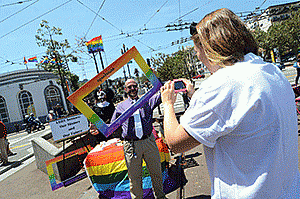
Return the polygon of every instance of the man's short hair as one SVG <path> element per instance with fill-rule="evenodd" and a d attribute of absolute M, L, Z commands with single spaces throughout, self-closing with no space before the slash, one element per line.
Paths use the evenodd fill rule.
<path fill-rule="evenodd" d="M 126 79 L 125 86 L 126 87 L 127 87 L 131 85 L 138 85 L 136 81 L 133 79 L 128 79 L 127 81 Z"/>

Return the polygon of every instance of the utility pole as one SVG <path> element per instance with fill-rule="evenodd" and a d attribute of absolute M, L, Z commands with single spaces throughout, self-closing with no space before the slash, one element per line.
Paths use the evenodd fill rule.
<path fill-rule="evenodd" d="M 121 49 L 121 53 L 123 54 L 128 51 L 128 47 L 126 50 L 125 45 L 124 43 L 123 45 L 123 49 Z M 128 72 L 129 76 L 129 78 L 132 78 L 131 73 L 130 75 L 129 63 L 127 63 Z M 123 67 L 124 71 L 125 73 L 125 70 Z"/>
<path fill-rule="evenodd" d="M 99 51 L 100 60 L 102 65 L 102 69 L 104 70 L 104 65 L 101 53 L 101 51 Z M 108 90 L 109 87 L 108 80 L 105 80 L 107 88 Z M 98 71 L 98 73 L 99 73 L 99 72 Z"/>

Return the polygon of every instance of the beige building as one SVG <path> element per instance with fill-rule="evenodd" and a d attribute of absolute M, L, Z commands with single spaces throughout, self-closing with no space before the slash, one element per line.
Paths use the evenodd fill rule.
<path fill-rule="evenodd" d="M 244 18 L 245 23 L 249 29 L 253 30 L 259 28 L 264 31 L 266 32 L 270 26 L 274 23 L 284 20 L 288 19 L 290 16 L 292 11 L 297 11 L 300 7 L 300 1 L 295 1 L 295 2 L 271 6 L 264 10 L 258 10 L 248 15 Z"/>
<path fill-rule="evenodd" d="M 66 102 L 63 96 L 63 92 L 60 86 L 56 81 L 60 78 L 53 73 L 42 70 L 36 69 L 26 69 L 0 74 L 0 119 L 6 126 L 9 132 L 15 131 L 19 125 L 20 129 L 25 115 L 27 114 L 34 113 L 35 117 L 37 117 L 43 122 L 44 122 L 49 110 L 53 108 L 56 104 L 60 104 L 66 111 Z"/>

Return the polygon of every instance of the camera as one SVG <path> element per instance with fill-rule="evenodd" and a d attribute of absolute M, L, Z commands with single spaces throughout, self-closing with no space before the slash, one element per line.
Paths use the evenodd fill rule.
<path fill-rule="evenodd" d="M 173 79 L 174 85 L 174 87 L 175 93 L 182 92 L 183 92 L 187 91 L 185 83 L 181 80 L 177 79 L 175 79 L 174 81 Z"/>

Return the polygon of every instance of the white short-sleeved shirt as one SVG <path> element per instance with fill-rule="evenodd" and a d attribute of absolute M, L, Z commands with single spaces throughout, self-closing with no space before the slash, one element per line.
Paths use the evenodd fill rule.
<path fill-rule="evenodd" d="M 262 58 L 250 53 L 245 56 L 243 61 L 219 70 L 201 84 L 199 89 L 195 92 L 190 102 L 190 106 L 181 118 L 180 123 L 190 135 L 204 145 L 207 164 L 212 184 L 212 198 L 234 198 L 238 199 L 261 198 L 300 198 L 300 177 L 298 167 L 298 150 L 297 119 L 293 92 L 289 83 L 281 71 L 272 64 L 263 62 Z"/>

